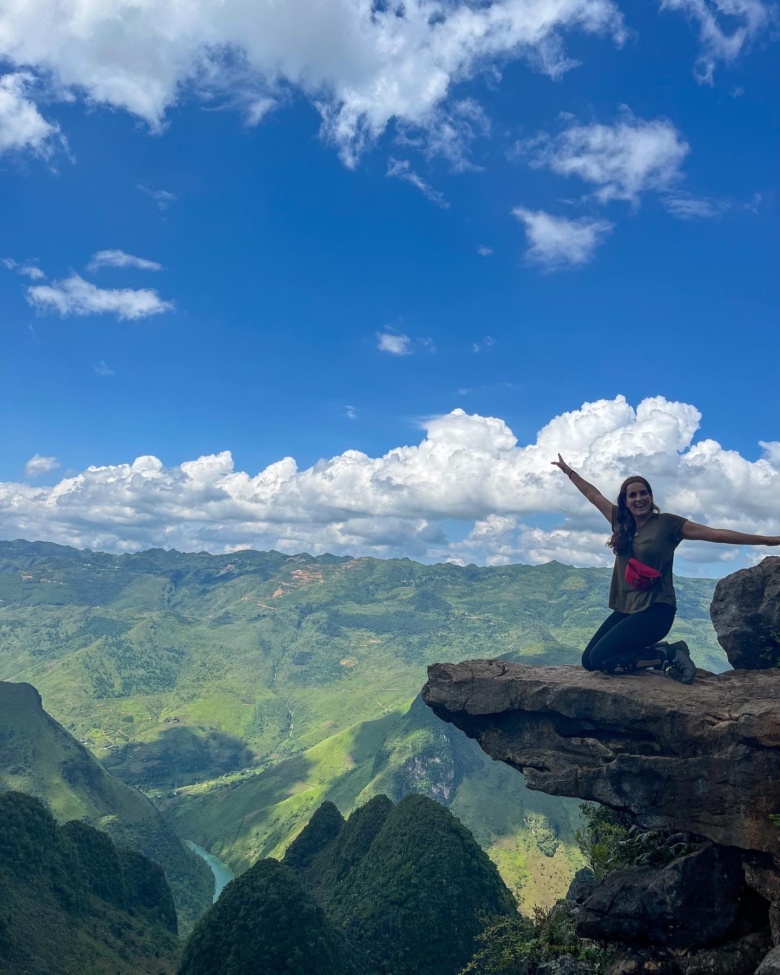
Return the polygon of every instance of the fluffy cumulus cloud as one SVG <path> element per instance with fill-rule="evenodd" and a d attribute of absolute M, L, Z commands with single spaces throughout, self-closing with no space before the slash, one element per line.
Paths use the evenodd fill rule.
<path fill-rule="evenodd" d="M 411 341 L 409 336 L 392 332 L 376 332 L 377 346 L 380 351 L 394 355 L 407 355 L 412 354 Z"/>
<path fill-rule="evenodd" d="M 98 287 L 74 273 L 69 278 L 54 282 L 50 285 L 38 285 L 27 288 L 27 301 L 41 313 L 56 313 L 63 317 L 102 314 L 111 314 L 122 320 L 136 320 L 170 311 L 174 306 L 172 302 L 161 299 L 155 289 L 106 289 Z"/>
<path fill-rule="evenodd" d="M 401 137 L 416 139 L 428 154 L 444 155 L 456 169 L 469 168 L 466 152 L 471 141 L 488 131 L 489 123 L 479 104 L 452 96 L 456 84 L 519 59 L 554 78 L 578 65 L 566 52 L 566 37 L 574 31 L 600 35 L 621 44 L 626 34 L 617 0 L 394 0 L 378 3 L 368 0 L 196 0 L 88 0 L 5 0 L 0 28 L 0 58 L 12 68 L 0 84 L 0 146 L 44 151 L 58 131 L 41 116 L 28 90 L 43 85 L 49 99 L 76 97 L 128 111 L 158 131 L 164 127 L 168 110 L 182 97 L 193 96 L 241 107 L 249 124 L 256 124 L 298 90 L 310 99 L 322 117 L 323 134 L 336 145 L 349 166 L 395 121 Z M 702 80 L 711 81 L 717 62 L 732 62 L 753 40 L 770 31 L 773 6 L 766 0 L 659 0 L 658 7 L 686 16 L 700 36 L 700 55 L 695 69 Z M 162 209 L 173 201 L 166 191 L 147 190 Z"/>
<path fill-rule="evenodd" d="M 46 121 L 29 95 L 31 89 L 35 87 L 35 78 L 30 72 L 22 71 L 0 75 L 0 155 L 10 151 L 28 150 L 40 155 L 48 156 L 59 136 L 58 127 Z M 0 37 L 2 37 L 2 27 L 0 27 Z"/>
<path fill-rule="evenodd" d="M 533 211 L 523 207 L 517 207 L 511 212 L 524 225 L 527 239 L 526 259 L 531 263 L 539 265 L 547 270 L 553 270 L 585 264 L 593 257 L 596 249 L 613 228 L 613 224 L 606 220 L 583 217 L 574 219 L 558 217 L 544 211 Z"/>
<path fill-rule="evenodd" d="M 595 187 L 594 196 L 601 204 L 621 199 L 636 205 L 641 193 L 651 190 L 666 192 L 681 179 L 680 167 L 690 148 L 670 121 L 663 119 L 645 120 L 635 117 L 628 109 L 624 109 L 620 119 L 613 125 L 571 123 L 558 135 L 543 134 L 518 148 L 528 154 L 532 166 L 548 168 L 563 176 L 574 176 Z"/>
<path fill-rule="evenodd" d="M 483 124 L 472 107 L 440 113 L 455 83 L 473 76 L 489 64 L 521 58 L 554 77 L 575 65 L 566 55 L 563 38 L 570 30 L 606 35 L 620 43 L 624 33 L 621 15 L 612 0 L 499 0 L 476 4 L 458 0 L 410 0 L 377 5 L 369 0 L 232 0 L 192 0 L 185 4 L 172 0 L 139 3 L 135 0 L 82 0 L 76 5 L 53 0 L 6 0 L 0 32 L 0 56 L 14 65 L 40 67 L 60 90 L 82 93 L 88 100 L 127 110 L 160 130 L 168 110 L 184 92 L 225 96 L 232 104 L 243 104 L 249 121 L 264 116 L 292 85 L 310 97 L 322 115 L 324 134 L 338 146 L 346 162 L 353 165 L 362 150 L 383 132 L 392 119 L 429 132 L 444 151 L 458 155 L 460 144 Z"/>
<path fill-rule="evenodd" d="M 60 466 L 55 457 L 48 457 L 36 454 L 25 464 L 25 476 L 29 478 L 33 478 L 51 471 Z"/>
<path fill-rule="evenodd" d="M 699 522 L 761 533 L 780 534 L 776 500 L 780 486 L 777 443 L 764 444 L 765 457 L 752 462 L 710 440 L 695 440 L 701 416 L 693 406 L 654 396 L 633 407 L 620 395 L 613 400 L 600 400 L 551 419 L 531 443 L 521 444 L 502 419 L 468 414 L 460 410 L 425 421 L 421 442 L 398 447 L 377 458 L 352 449 L 302 470 L 288 456 L 254 475 L 236 470 L 229 451 L 169 467 L 149 455 L 127 464 L 91 467 L 52 486 L 0 483 L 0 515 L 6 537 L 44 538 L 83 547 L 126 552 L 154 546 L 222 552 L 248 547 L 296 552 L 391 556 L 490 564 L 558 560 L 579 565 L 608 564 L 607 524 L 551 462 L 558 453 L 609 496 L 628 474 L 640 472 L 650 479 L 661 506 Z M 689 574 L 720 573 L 766 554 L 760 549 L 685 542 L 679 566 Z"/>

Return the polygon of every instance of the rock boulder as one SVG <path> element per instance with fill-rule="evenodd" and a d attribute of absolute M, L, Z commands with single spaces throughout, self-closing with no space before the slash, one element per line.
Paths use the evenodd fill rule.
<path fill-rule="evenodd" d="M 660 869 L 652 867 L 633 867 L 617 871 L 607 876 L 584 902 L 579 913 L 576 929 L 578 936 L 612 942 L 618 941 L 632 945 L 653 944 L 679 948 L 703 947 L 724 942 L 735 927 L 745 884 L 739 854 L 735 851 L 707 844 L 698 850 L 675 860 Z"/>
<path fill-rule="evenodd" d="M 766 955 L 756 971 L 755 975 L 780 975 L 780 947 L 776 947 Z"/>
<path fill-rule="evenodd" d="M 710 610 L 711 617 L 718 641 L 725 651 L 732 666 L 739 669 L 761 669 L 777 667 L 780 662 L 780 557 L 767 557 L 759 565 L 738 571 L 720 580 L 716 587 Z"/>

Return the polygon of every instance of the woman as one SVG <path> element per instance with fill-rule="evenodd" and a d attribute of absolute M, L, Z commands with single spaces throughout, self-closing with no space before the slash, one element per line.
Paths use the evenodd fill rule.
<path fill-rule="evenodd" d="M 608 604 L 613 611 L 587 645 L 581 661 L 586 670 L 612 672 L 619 668 L 625 671 L 648 666 L 663 667 L 670 676 L 690 685 L 695 676 L 695 666 L 683 641 L 670 645 L 659 643 L 671 630 L 676 611 L 672 572 L 674 552 L 681 540 L 694 540 L 733 544 L 780 545 L 780 536 L 763 536 L 699 525 L 679 516 L 661 512 L 654 502 L 650 484 L 641 476 L 628 477 L 622 484 L 616 506 L 570 467 L 559 454 L 554 464 L 566 474 L 575 486 L 612 524 L 613 534 L 607 543 L 616 555 Z"/>

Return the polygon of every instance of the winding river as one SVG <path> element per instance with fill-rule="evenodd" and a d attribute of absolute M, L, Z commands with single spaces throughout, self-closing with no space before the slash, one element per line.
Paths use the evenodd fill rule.
<path fill-rule="evenodd" d="M 230 868 L 218 858 L 197 844 L 190 840 L 185 840 L 186 845 L 203 859 L 204 859 L 212 871 L 215 879 L 215 886 L 213 898 L 213 902 L 216 902 L 225 886 L 235 877 Z"/>

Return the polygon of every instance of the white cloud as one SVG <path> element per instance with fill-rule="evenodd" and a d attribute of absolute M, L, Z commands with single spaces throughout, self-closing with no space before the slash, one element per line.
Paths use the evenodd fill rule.
<path fill-rule="evenodd" d="M 59 136 L 59 128 L 44 119 L 29 96 L 30 91 L 35 85 L 35 77 L 27 70 L 0 76 L 0 153 L 27 150 L 42 156 L 50 155 Z M 2 28 L 0 28 L 0 38 L 2 38 Z"/>
<path fill-rule="evenodd" d="M 17 274 L 28 277 L 32 280 L 39 280 L 47 277 L 42 270 L 33 264 L 27 264 L 21 265 L 15 260 L 11 258 L 4 258 L 0 260 L 0 265 L 9 270 L 14 270 Z"/>
<path fill-rule="evenodd" d="M 613 224 L 604 220 L 586 218 L 570 219 L 554 216 L 543 211 L 533 211 L 518 206 L 511 213 L 524 224 L 528 243 L 526 254 L 527 260 L 548 270 L 552 270 L 581 265 L 588 262 L 592 257 L 596 248 L 613 228 Z"/>
<path fill-rule="evenodd" d="M 107 376 L 114 375 L 114 370 L 112 370 L 104 360 L 102 360 L 93 367 L 97 375 L 103 376 Z"/>
<path fill-rule="evenodd" d="M 714 219 L 721 216 L 729 207 L 728 202 L 708 199 L 700 199 L 684 196 L 675 196 L 665 198 L 664 205 L 669 213 L 675 218 L 684 220 L 707 219 Z"/>
<path fill-rule="evenodd" d="M 448 161 L 452 170 L 456 172 L 477 171 L 481 169 L 469 159 L 469 150 L 476 139 L 489 136 L 491 128 L 490 120 L 482 107 L 472 97 L 451 102 L 447 107 L 437 107 L 424 119 L 418 121 L 415 126 L 400 125 L 396 141 L 402 145 L 411 145 L 423 151 L 428 158 L 441 157 Z"/>
<path fill-rule="evenodd" d="M 759 444 L 762 448 L 764 452 L 764 458 L 774 467 L 780 470 L 780 442 L 776 441 L 759 441 Z"/>
<path fill-rule="evenodd" d="M 487 246 L 483 245 L 479 245 L 477 248 L 477 252 L 480 256 L 487 257 L 494 255 L 493 249 Z"/>
<path fill-rule="evenodd" d="M 477 353 L 487 350 L 496 345 L 496 339 L 489 335 L 485 335 L 481 340 L 472 343 L 472 352 Z"/>
<path fill-rule="evenodd" d="M 164 190 L 153 190 L 148 188 L 141 184 L 137 184 L 139 190 L 154 200 L 160 210 L 163 211 L 173 204 L 177 199 L 176 195 L 171 192 Z"/>
<path fill-rule="evenodd" d="M 688 18 L 698 23 L 701 53 L 696 63 L 695 72 L 700 81 L 712 84 L 715 66 L 720 62 L 729 63 L 737 59 L 746 47 L 751 43 L 776 20 L 777 11 L 775 6 L 759 0 L 662 0 L 660 9 L 682 11 Z"/>
<path fill-rule="evenodd" d="M 408 160 L 398 160 L 391 157 L 388 162 L 387 176 L 408 182 L 423 193 L 428 199 L 445 209 L 449 208 L 449 204 L 441 193 L 430 186 L 421 176 L 411 169 L 411 165 Z"/>
<path fill-rule="evenodd" d="M 94 254 L 88 266 L 88 271 L 95 271 L 102 267 L 134 268 L 143 270 L 158 271 L 162 269 L 162 265 L 156 262 L 128 254 L 120 250 L 102 250 Z"/>
<path fill-rule="evenodd" d="M 353 420 L 357 418 L 357 411 L 355 407 L 348 404 L 344 406 L 345 413 L 348 419 Z"/>
<path fill-rule="evenodd" d="M 52 74 L 55 85 L 84 95 L 90 102 L 125 109 L 160 130 L 168 109 L 184 94 L 230 92 L 233 101 L 266 105 L 291 85 L 309 97 L 321 112 L 324 135 L 338 146 L 346 162 L 353 165 L 362 150 L 380 136 L 392 119 L 425 129 L 448 98 L 454 85 L 508 60 L 525 59 L 531 66 L 555 77 L 574 65 L 564 51 L 563 36 L 570 31 L 607 35 L 619 43 L 624 35 L 620 13 L 611 0 L 497 0 L 483 4 L 418 0 L 380 5 L 361 0 L 227 0 L 158 1 L 140 7 L 125 0 L 83 0 L 76 7 L 53 0 L 13 0 L 5 5 L 0 41 L 0 56 L 17 65 L 36 66 Z"/>
<path fill-rule="evenodd" d="M 47 473 L 60 466 L 55 457 L 47 457 L 36 454 L 26 463 L 24 471 L 27 478 L 34 478 L 42 474 Z"/>
<path fill-rule="evenodd" d="M 173 302 L 161 299 L 154 289 L 101 289 L 74 273 L 69 278 L 46 285 L 33 286 L 27 289 L 27 301 L 41 312 L 55 312 L 64 317 L 73 315 L 114 314 L 119 320 L 135 320 L 166 312 L 174 308 Z"/>
<path fill-rule="evenodd" d="M 235 470 L 230 452 L 202 457 L 168 469 L 157 457 L 143 456 L 128 464 L 91 467 L 50 487 L 0 482 L 0 519 L 5 537 L 44 538 L 81 547 L 126 551 L 158 546 L 219 552 L 245 547 L 295 552 L 412 557 L 427 560 L 499 564 L 509 561 L 538 562 L 554 558 L 573 564 L 609 564 L 610 556 L 604 545 L 610 528 L 551 462 L 559 453 L 607 496 L 614 496 L 623 478 L 634 472 L 648 476 L 661 507 L 705 524 L 780 535 L 778 445 L 763 445 L 773 460 L 750 461 L 710 440 L 695 441 L 701 414 L 691 405 L 652 396 L 634 408 L 622 397 L 589 403 L 549 420 L 533 441 L 522 445 L 502 419 L 455 412 L 424 421 L 425 436 L 418 444 L 397 447 L 377 458 L 352 449 L 301 471 L 289 456 L 254 475 Z M 682 571 L 721 574 L 759 558 L 762 549 L 684 543 L 677 558 Z M 453 519 L 464 525 L 463 538 L 449 540 L 447 527 Z"/>
<path fill-rule="evenodd" d="M 575 176 L 596 187 L 595 196 L 602 204 L 614 200 L 624 200 L 636 205 L 641 193 L 649 191 L 667 191 L 681 179 L 680 167 L 690 148 L 672 123 L 665 119 L 641 120 L 624 108 L 620 120 L 613 125 L 595 124 L 583 125 L 573 122 L 558 135 L 543 134 L 518 147 L 519 151 L 527 153 L 532 166 L 547 168 L 563 176 Z"/>
<path fill-rule="evenodd" d="M 410 337 L 406 335 L 387 332 L 377 332 L 378 350 L 395 355 L 407 355 L 412 354 L 411 343 Z"/>

